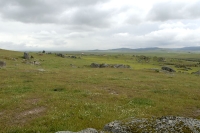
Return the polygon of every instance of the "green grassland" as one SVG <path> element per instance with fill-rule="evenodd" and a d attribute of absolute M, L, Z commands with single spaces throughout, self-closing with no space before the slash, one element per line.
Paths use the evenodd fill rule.
<path fill-rule="evenodd" d="M 3 68 L 0 68 L 0 132 L 17 133 L 29 132 L 32 133 L 53 133 L 57 131 L 67 130 L 76 131 L 89 127 L 101 130 L 105 124 L 114 120 L 118 120 L 132 117 L 139 118 L 157 116 L 171 115 L 189 117 L 200 119 L 200 87 L 199 76 L 190 73 L 200 70 L 199 64 L 200 54 L 196 53 L 134 53 L 84 53 L 84 56 L 80 53 L 66 52 L 65 55 L 74 55 L 81 58 L 62 58 L 52 54 L 28 53 L 35 58 L 26 61 L 22 58 L 23 52 L 6 51 L 0 49 L 0 60 L 5 61 L 7 65 Z M 90 64 L 94 62 L 96 63 L 119 64 L 131 65 L 131 69 L 103 68 L 91 68 Z M 176 73 L 163 72 L 155 71 L 155 69 L 161 69 L 161 67 L 166 65 L 171 67 L 177 71 Z M 166 60 L 162 62 L 155 61 L 155 57 L 164 57 Z M 144 55 L 149 57 L 149 60 L 141 60 L 138 56 Z M 28 63 L 35 61 L 42 63 L 39 65 L 35 65 Z M 182 68 L 177 68 L 176 65 L 190 67 L 190 69 Z"/>

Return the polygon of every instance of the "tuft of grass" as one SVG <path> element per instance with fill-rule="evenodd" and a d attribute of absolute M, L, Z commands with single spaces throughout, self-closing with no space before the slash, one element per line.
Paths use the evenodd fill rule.
<path fill-rule="evenodd" d="M 153 106 L 154 104 L 154 103 L 151 99 L 143 98 L 135 98 L 131 100 L 128 104 L 134 106 L 134 105 L 139 106 Z"/>

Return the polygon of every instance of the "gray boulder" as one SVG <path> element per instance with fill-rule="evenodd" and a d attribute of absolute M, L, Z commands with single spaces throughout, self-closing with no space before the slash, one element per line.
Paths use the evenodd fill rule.
<path fill-rule="evenodd" d="M 0 67 L 5 67 L 6 66 L 6 62 L 2 61 L 0 61 Z"/>
<path fill-rule="evenodd" d="M 90 66 L 93 68 L 99 68 L 100 66 L 100 65 L 96 63 L 92 63 Z"/>
<path fill-rule="evenodd" d="M 112 66 L 115 68 L 130 68 L 130 66 L 128 65 L 120 64 L 116 64 Z"/>
<path fill-rule="evenodd" d="M 25 52 L 24 53 L 24 59 L 30 59 L 29 53 Z"/>
<path fill-rule="evenodd" d="M 160 69 L 170 72 L 177 72 L 175 70 L 167 66 L 164 66 Z"/>
<path fill-rule="evenodd" d="M 98 131 L 96 129 L 92 128 L 88 128 L 77 132 L 67 131 L 59 131 L 55 133 L 98 133 Z"/>
<path fill-rule="evenodd" d="M 109 67 L 109 65 L 104 63 L 102 64 L 100 64 L 100 68 L 104 68 Z"/>

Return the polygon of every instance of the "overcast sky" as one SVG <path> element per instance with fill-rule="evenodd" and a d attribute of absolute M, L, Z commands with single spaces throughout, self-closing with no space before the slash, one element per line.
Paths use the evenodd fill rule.
<path fill-rule="evenodd" d="M 74 50 L 109 49 L 116 48 L 139 48 L 150 47 L 173 48 L 191 46 L 200 46 L 200 0 L 0 0 L 0 49 L 21 50 L 61 50 L 65 51 Z"/>

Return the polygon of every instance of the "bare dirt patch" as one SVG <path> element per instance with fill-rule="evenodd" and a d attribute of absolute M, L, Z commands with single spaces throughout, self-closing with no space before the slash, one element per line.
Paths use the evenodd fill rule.
<path fill-rule="evenodd" d="M 22 124 L 32 120 L 40 116 L 45 112 L 46 108 L 44 107 L 39 107 L 35 108 L 28 110 L 22 112 L 16 115 L 15 118 L 14 123 L 21 123 Z"/>
<path fill-rule="evenodd" d="M 40 99 L 38 98 L 34 98 L 26 100 L 26 103 L 28 104 L 37 105 L 35 104 L 39 103 Z"/>

